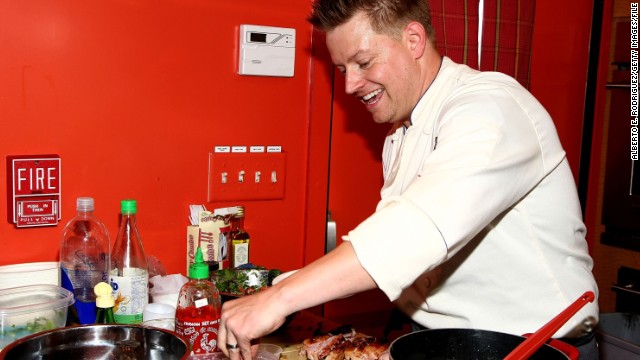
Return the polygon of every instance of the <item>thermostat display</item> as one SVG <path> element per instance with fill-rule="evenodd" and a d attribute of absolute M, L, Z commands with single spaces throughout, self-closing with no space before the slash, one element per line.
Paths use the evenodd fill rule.
<path fill-rule="evenodd" d="M 293 77 L 294 73 L 295 55 L 295 29 L 287 28 L 252 25 L 241 25 L 239 37 L 240 41 L 239 54 L 238 73 L 242 75 L 276 76 L 285 77 Z"/>
<path fill-rule="evenodd" d="M 249 41 L 252 42 L 263 43 L 267 43 L 267 34 L 263 33 L 258 33 L 252 32 L 250 33 L 249 34 Z"/>

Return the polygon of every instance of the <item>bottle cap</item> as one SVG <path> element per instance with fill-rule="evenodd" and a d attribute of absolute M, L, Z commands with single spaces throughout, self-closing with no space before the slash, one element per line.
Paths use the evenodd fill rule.
<path fill-rule="evenodd" d="M 77 199 L 76 206 L 76 210 L 79 211 L 93 211 L 94 209 L 94 199 L 90 197 L 78 197 Z"/>
<path fill-rule="evenodd" d="M 195 258 L 195 262 L 189 266 L 189 278 L 194 279 L 205 279 L 209 278 L 209 266 L 203 261 L 203 257 L 202 252 L 200 247 L 198 247 L 196 253 Z"/>
<path fill-rule="evenodd" d="M 109 308 L 114 306 L 115 302 L 113 296 L 113 290 L 111 286 L 105 282 L 101 282 L 96 284 L 94 288 L 94 292 L 97 296 L 96 301 L 96 306 L 100 308 Z"/>
<path fill-rule="evenodd" d="M 126 200 L 122 200 L 121 203 L 121 212 L 124 214 L 136 214 L 137 210 L 137 205 L 136 200 L 128 199 Z"/>

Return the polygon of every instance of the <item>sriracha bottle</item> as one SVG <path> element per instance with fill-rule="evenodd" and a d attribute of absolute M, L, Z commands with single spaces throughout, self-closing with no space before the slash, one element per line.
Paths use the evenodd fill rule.
<path fill-rule="evenodd" d="M 198 246 L 195 257 L 195 261 L 189 268 L 189 281 L 183 285 L 180 291 L 176 311 L 176 322 L 175 329 L 177 333 L 184 336 L 189 342 L 192 355 L 212 353 L 220 351 L 217 345 L 217 341 L 221 309 L 221 303 L 219 293 L 216 286 L 209 279 L 209 267 L 203 260 L 202 250 Z"/>

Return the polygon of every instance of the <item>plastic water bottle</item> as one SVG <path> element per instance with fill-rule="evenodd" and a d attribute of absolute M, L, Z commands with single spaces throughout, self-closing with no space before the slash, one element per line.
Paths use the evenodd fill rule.
<path fill-rule="evenodd" d="M 143 320 L 143 311 L 148 302 L 148 283 L 149 279 L 148 266 L 141 239 L 136 225 L 137 205 L 136 200 L 121 200 L 121 216 L 119 230 L 111 257 L 112 267 L 110 278 L 110 282 L 113 289 L 115 298 L 114 313 L 116 322 L 120 324 L 141 324 Z"/>
<path fill-rule="evenodd" d="M 96 312 L 94 286 L 100 282 L 108 280 L 110 262 L 109 253 L 109 236 L 107 228 L 93 215 L 94 209 L 94 199 L 90 197 L 79 197 L 76 203 L 77 215 L 68 222 L 63 231 L 60 249 L 60 261 L 62 286 L 73 292 L 76 300 L 74 304 L 78 315 L 78 319 L 81 324 L 91 324 L 95 322 L 95 316 Z"/>

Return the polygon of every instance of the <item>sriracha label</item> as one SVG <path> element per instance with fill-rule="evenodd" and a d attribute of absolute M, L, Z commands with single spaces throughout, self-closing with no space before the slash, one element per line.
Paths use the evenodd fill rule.
<path fill-rule="evenodd" d="M 192 306 L 176 310 L 176 320 L 175 329 L 177 333 L 188 339 L 191 349 L 191 354 L 204 354 L 218 352 L 220 351 L 217 345 L 218 331 L 219 327 L 220 315 L 213 305 L 207 305 L 200 307 Z"/>

